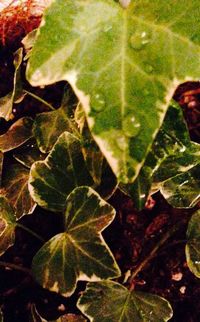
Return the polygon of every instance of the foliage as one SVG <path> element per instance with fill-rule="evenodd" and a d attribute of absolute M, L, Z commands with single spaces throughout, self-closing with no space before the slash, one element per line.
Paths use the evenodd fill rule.
<path fill-rule="evenodd" d="M 1 99 L 0 116 L 10 122 L 7 130 L 0 137 L 0 255 L 15 243 L 15 226 L 22 226 L 19 221 L 23 215 L 33 215 L 36 205 L 52 212 L 63 219 L 63 230 L 45 242 L 33 258 L 32 271 L 35 278 L 43 287 L 69 297 L 79 288 L 79 281 L 88 282 L 86 289 L 80 297 L 77 306 L 86 317 L 95 322 L 142 321 L 165 322 L 173 316 L 170 304 L 158 295 L 139 292 L 132 289 L 132 278 L 121 286 L 120 270 L 102 232 L 115 219 L 115 211 L 108 201 L 117 188 L 130 196 L 138 210 L 143 209 L 149 196 L 160 190 L 165 199 L 174 207 L 191 208 L 198 204 L 200 193 L 200 151 L 199 144 L 191 141 L 181 108 L 172 100 L 172 95 L 178 84 L 186 80 L 198 80 L 200 75 L 199 64 L 200 20 L 197 0 L 190 1 L 190 10 L 185 10 L 185 0 L 163 2 L 146 0 L 140 1 L 88 0 L 55 0 L 47 10 L 40 28 L 27 36 L 23 42 L 26 50 L 25 62 L 28 58 L 27 79 L 33 86 L 45 86 L 64 79 L 69 83 L 63 92 L 63 98 L 59 107 L 55 108 L 46 102 L 47 108 L 36 115 L 14 118 L 13 104 L 20 103 L 29 92 L 25 90 L 26 86 L 21 80 L 23 53 L 22 47 L 14 55 L 15 68 L 12 92 Z M 200 278 L 200 239 L 199 228 L 200 218 L 198 210 L 190 220 L 187 233 L 186 255 L 189 269 Z M 85 321 L 84 316 L 68 314 L 56 321 Z M 45 321 L 32 305 L 30 321 Z M 79 100 L 70 101 L 73 91 Z M 195 23 L 190 24 L 191 15 L 195 16 Z M 45 101 L 33 94 L 41 103 Z"/>

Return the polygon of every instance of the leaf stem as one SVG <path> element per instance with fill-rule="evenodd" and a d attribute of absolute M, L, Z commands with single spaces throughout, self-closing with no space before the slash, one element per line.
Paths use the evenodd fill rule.
<path fill-rule="evenodd" d="M 17 227 L 18 227 L 24 230 L 39 240 L 43 243 L 46 241 L 39 235 L 27 227 L 22 224 L 18 223 L 17 222 Z"/>
<path fill-rule="evenodd" d="M 31 270 L 27 268 L 11 263 L 7 262 L 0 261 L 0 267 L 9 268 L 14 270 L 18 270 L 19 271 L 24 272 L 24 273 L 32 276 Z"/>
<path fill-rule="evenodd" d="M 49 103 L 40 97 L 33 93 L 26 90 L 24 90 L 24 92 L 38 101 L 42 103 L 48 107 L 52 110 L 55 110 L 55 108 Z"/>
<path fill-rule="evenodd" d="M 160 241 L 156 244 L 147 257 L 145 257 L 137 267 L 133 270 L 131 275 L 128 281 L 130 286 L 130 289 L 133 289 L 133 282 L 138 273 L 143 270 L 146 265 L 156 256 L 156 254 L 160 247 L 162 247 L 165 242 L 177 231 L 178 231 L 181 226 L 188 221 L 188 219 L 187 217 L 177 223 L 170 229 L 164 234 Z"/>

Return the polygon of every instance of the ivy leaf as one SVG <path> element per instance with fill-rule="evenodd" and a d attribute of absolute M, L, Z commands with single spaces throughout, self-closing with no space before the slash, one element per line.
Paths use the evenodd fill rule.
<path fill-rule="evenodd" d="M 14 123 L 8 130 L 5 134 L 1 135 L 0 136 L 0 151 L 5 152 L 7 152 L 16 148 L 22 145 L 28 140 L 32 137 L 32 127 L 33 121 L 32 119 L 28 117 L 23 117 L 25 118 L 21 118 Z"/>
<path fill-rule="evenodd" d="M 88 187 L 78 187 L 67 197 L 67 206 L 65 216 L 65 232 L 55 236 L 46 243 L 44 245 L 35 256 L 33 260 L 33 272 L 36 279 L 42 286 L 52 291 L 58 292 L 66 296 L 70 296 L 74 291 L 76 287 L 77 281 L 98 281 L 102 279 L 108 279 L 120 276 L 120 271 L 111 252 L 102 237 L 101 232 L 111 223 L 115 216 L 115 210 L 98 195 L 95 191 Z"/>
<path fill-rule="evenodd" d="M 29 140 L 22 146 L 18 148 L 17 149 L 13 154 L 13 157 L 20 163 L 24 166 L 28 168 L 31 168 L 31 166 L 34 162 L 43 160 L 48 156 L 45 154 L 41 153 L 34 138 L 32 138 Z"/>
<path fill-rule="evenodd" d="M 15 211 L 16 215 L 18 219 L 25 215 L 31 214 L 35 208 L 36 204 L 31 197 L 28 188 L 29 170 L 20 164 L 16 163 L 7 166 L 3 177 L 1 189 L 1 194 L 4 195 L 9 202 L 12 206 Z"/>
<path fill-rule="evenodd" d="M 119 321 L 122 322 L 144 322 L 148 321 L 157 322 L 164 322 L 170 320 L 173 314 L 172 309 L 168 301 L 161 297 L 152 294 L 135 291 L 129 291 L 123 286 L 115 282 L 109 281 L 104 281 L 96 283 L 88 283 L 86 290 L 80 298 L 77 307 L 88 317 L 90 321 L 97 322 L 106 322 L 110 321 L 115 322 Z"/>
<path fill-rule="evenodd" d="M 36 42 L 31 55 L 27 71 L 27 78 L 33 86 L 51 84 L 64 79 L 70 83 L 83 106 L 86 113 L 89 126 L 96 141 L 119 180 L 124 183 L 133 182 L 140 170 L 145 160 L 147 154 L 162 123 L 173 93 L 178 85 L 187 80 L 199 80 L 200 72 L 200 39 L 199 35 L 200 23 L 200 14 L 197 8 L 197 0 L 193 0 L 186 6 L 185 0 L 169 0 L 168 3 L 155 0 L 131 1 L 125 10 L 117 1 L 109 0 L 88 0 L 86 6 L 83 0 L 68 0 L 66 6 L 66 0 L 58 0 L 53 2 L 47 10 L 37 36 Z"/>
<path fill-rule="evenodd" d="M 200 199 L 200 164 L 196 166 L 184 173 L 176 176 L 164 182 L 161 188 L 161 192 L 170 205 L 171 204 L 174 208 L 190 208 L 195 206 Z"/>
<path fill-rule="evenodd" d="M 199 235 L 200 229 L 200 211 L 198 210 L 192 217 L 190 220 L 187 231 L 187 236 L 186 253 L 186 257 L 188 266 L 191 271 L 196 277 L 200 278 L 200 233 Z"/>
<path fill-rule="evenodd" d="M 15 234 L 16 220 L 14 212 L 10 205 L 8 203 L 6 199 L 2 196 L 0 196 L 0 256 L 11 246 L 14 244 L 15 238 Z"/>
<path fill-rule="evenodd" d="M 138 177 L 133 184 L 125 185 L 121 185 L 122 190 L 128 193 L 133 198 L 136 207 L 140 210 L 144 207 L 147 198 L 150 192 L 159 190 L 162 186 L 163 182 L 178 175 L 188 171 L 194 167 L 199 163 L 200 151 L 200 145 L 191 141 L 187 127 L 183 117 L 182 111 L 179 105 L 173 102 L 169 108 L 162 126 L 156 138 L 141 170 Z M 175 184 L 171 193 L 172 195 L 175 188 Z M 195 195 L 195 190 L 192 190 Z"/>
<path fill-rule="evenodd" d="M 35 119 L 33 129 L 33 133 L 36 139 L 39 148 L 42 153 L 46 153 L 50 151 L 60 135 L 66 131 L 70 132 L 79 137 L 79 133 L 75 123 L 71 117 L 70 107 L 67 100 L 66 102 L 64 97 L 62 106 L 58 109 L 54 111 L 42 113 L 38 114 Z"/>
<path fill-rule="evenodd" d="M 83 185 L 91 186 L 93 182 L 86 167 L 81 151 L 81 146 L 79 140 L 73 135 L 65 131 L 59 138 L 47 158 L 43 161 L 35 162 L 32 166 L 30 171 L 29 188 L 32 197 L 40 206 L 53 211 L 63 211 L 66 207 L 66 199 L 70 192 L 76 187 Z"/>
<path fill-rule="evenodd" d="M 14 64 L 15 70 L 13 82 L 13 90 L 5 96 L 0 98 L 0 117 L 1 117 L 8 121 L 12 118 L 12 112 L 13 104 L 16 103 L 20 102 L 23 98 L 25 94 L 23 92 L 20 72 L 21 74 L 21 69 L 20 67 L 22 62 L 23 56 L 23 50 L 24 49 L 20 48 L 14 53 Z"/>

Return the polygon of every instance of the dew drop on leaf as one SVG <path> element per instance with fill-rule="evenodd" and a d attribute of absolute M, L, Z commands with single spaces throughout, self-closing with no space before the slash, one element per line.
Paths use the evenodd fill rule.
<path fill-rule="evenodd" d="M 105 106 L 105 99 L 103 95 L 99 93 L 98 93 L 94 95 L 93 95 L 91 103 L 92 107 L 93 110 L 97 112 L 98 112 L 102 111 Z"/>
<path fill-rule="evenodd" d="M 145 71 L 150 74 L 151 73 L 155 70 L 154 69 L 152 65 L 146 64 L 145 67 Z"/>
<path fill-rule="evenodd" d="M 130 44 L 133 49 L 137 51 L 139 51 L 143 49 L 150 41 L 150 37 L 151 39 L 149 32 L 145 31 L 141 31 L 143 32 L 137 32 L 131 36 L 130 40 Z"/>
<path fill-rule="evenodd" d="M 130 5 L 131 1 L 131 0 L 119 0 L 119 2 L 123 8 L 126 8 Z"/>
<path fill-rule="evenodd" d="M 135 136 L 139 133 L 141 126 L 140 121 L 139 123 L 133 115 L 129 116 L 128 116 L 124 119 L 123 124 L 123 130 L 126 136 L 131 137 Z"/>

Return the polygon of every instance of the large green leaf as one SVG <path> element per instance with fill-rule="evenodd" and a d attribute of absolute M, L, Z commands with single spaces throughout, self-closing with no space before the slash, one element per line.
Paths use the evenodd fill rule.
<path fill-rule="evenodd" d="M 14 65 L 15 69 L 13 83 L 13 90 L 10 92 L 5 96 L 0 98 L 0 117 L 5 118 L 8 122 L 12 117 L 12 112 L 13 104 L 19 102 L 23 99 L 24 95 L 22 88 L 21 77 L 20 72 L 21 74 L 21 65 L 23 57 L 23 50 L 24 49 L 20 48 L 14 53 Z"/>
<path fill-rule="evenodd" d="M 66 204 L 66 199 L 70 192 L 76 187 L 83 185 L 92 185 L 93 181 L 86 167 L 81 151 L 81 146 L 79 140 L 73 135 L 65 131 L 58 139 L 51 152 L 45 160 L 36 162 L 31 167 L 29 183 L 29 189 L 32 197 L 40 206 L 53 211 L 61 211 L 65 210 Z"/>
<path fill-rule="evenodd" d="M 0 136 L 0 151 L 5 152 L 12 150 L 20 146 L 32 137 L 32 127 L 33 121 L 31 118 L 27 117 L 23 117 L 16 121 L 8 130 L 5 134 L 1 135 Z"/>
<path fill-rule="evenodd" d="M 163 182 L 180 174 L 185 173 L 180 177 L 188 176 L 187 172 L 188 170 L 193 171 L 192 169 L 200 162 L 200 145 L 191 141 L 187 127 L 183 118 L 183 114 L 181 108 L 176 103 L 172 103 L 169 108 L 162 126 L 154 141 L 153 145 L 137 178 L 133 184 L 123 185 L 122 189 L 132 196 L 136 206 L 138 209 L 142 209 L 150 192 L 156 191 L 160 189 L 163 183 Z M 174 185 L 169 195 L 173 198 L 176 188 L 181 190 L 182 188 L 176 186 L 174 181 Z M 190 192 L 191 196 L 196 194 L 198 190 L 192 189 L 192 182 L 188 182 L 191 184 L 191 190 Z M 196 187 L 198 184 L 198 176 L 192 179 L 196 179 Z M 163 188 L 164 195 L 168 195 L 165 193 Z M 189 202 L 192 203 L 193 199 Z"/>
<path fill-rule="evenodd" d="M 47 10 L 28 64 L 27 77 L 33 86 L 50 84 L 62 80 L 66 80 L 70 83 L 81 102 L 87 115 L 88 123 L 94 137 L 119 180 L 125 183 L 133 182 L 140 170 L 157 132 L 162 123 L 172 95 L 177 85 L 187 80 L 199 80 L 200 74 L 200 32 L 200 13 L 197 9 L 199 0 L 192 0 L 188 3 L 184 0 L 159 1 L 155 0 L 137 0 L 131 1 L 129 6 L 120 6 L 119 1 L 107 0 L 55 0 Z"/>
<path fill-rule="evenodd" d="M 0 256 L 11 246 L 14 244 L 15 238 L 15 234 L 16 220 L 15 215 L 13 210 L 6 200 L 3 196 L 0 196 Z"/>
<path fill-rule="evenodd" d="M 200 210 L 198 210 L 192 217 L 189 223 L 187 231 L 187 236 L 186 253 L 187 263 L 190 270 L 199 278 L 200 278 Z"/>
<path fill-rule="evenodd" d="M 4 195 L 12 206 L 15 211 L 16 216 L 19 220 L 23 215 L 27 215 L 32 213 L 36 205 L 30 195 L 28 188 L 29 173 L 29 169 L 25 168 L 25 167 L 18 163 L 13 163 L 9 165 L 8 164 L 4 172 L 2 183 L 0 191 L 2 195 Z"/>
<path fill-rule="evenodd" d="M 115 216 L 115 210 L 98 195 L 95 191 L 88 187 L 79 187 L 72 192 L 67 199 L 67 206 L 65 216 L 65 232 L 55 236 L 46 243 L 44 245 L 35 256 L 33 260 L 33 272 L 36 279 L 42 286 L 51 290 L 59 292 L 64 295 L 69 296 L 73 293 L 76 287 L 77 281 L 98 281 L 102 279 L 108 279 L 120 276 L 120 271 L 112 255 L 101 234 L 102 231 L 111 223 Z"/>
<path fill-rule="evenodd" d="M 164 322 L 169 320 L 173 314 L 170 304 L 165 299 L 153 294 L 127 290 L 125 287 L 117 283 L 109 281 L 104 281 L 97 283 L 88 283 L 86 290 L 79 299 L 78 304 L 78 308 L 88 317 L 91 322 L 148 322 Z"/>

